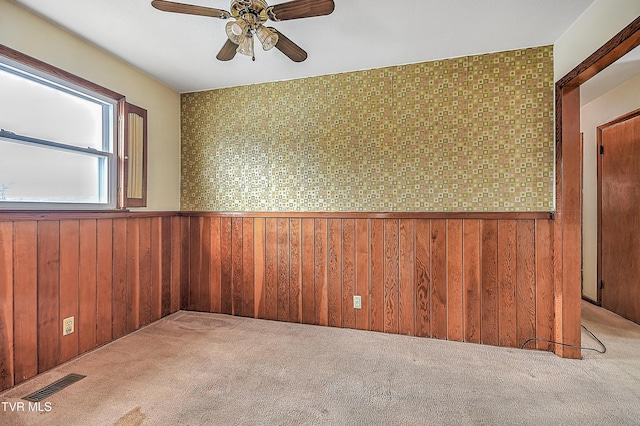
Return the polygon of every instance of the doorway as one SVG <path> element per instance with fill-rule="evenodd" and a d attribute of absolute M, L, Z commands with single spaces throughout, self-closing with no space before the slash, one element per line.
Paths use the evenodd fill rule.
<path fill-rule="evenodd" d="M 629 117 L 631 111 L 640 110 L 640 48 L 636 47 L 608 67 L 580 86 L 580 129 L 584 134 L 583 187 L 583 254 L 583 281 L 582 298 L 594 304 L 601 305 L 599 249 L 600 245 L 599 220 L 599 198 L 600 188 L 598 175 L 600 156 L 600 142 L 598 138 L 598 129 L 613 125 Z"/>
<path fill-rule="evenodd" d="M 562 295 L 561 301 L 556 307 L 556 340 L 576 346 L 581 342 L 580 309 L 582 274 L 582 233 L 583 229 L 582 216 L 582 152 L 580 148 L 580 96 L 580 86 L 639 45 L 640 45 L 640 16 L 556 83 L 556 214 L 554 224 L 555 246 L 555 255 L 558 260 L 555 278 L 557 291 Z M 558 355 L 569 358 L 580 358 L 580 351 L 575 347 L 556 349 Z"/>

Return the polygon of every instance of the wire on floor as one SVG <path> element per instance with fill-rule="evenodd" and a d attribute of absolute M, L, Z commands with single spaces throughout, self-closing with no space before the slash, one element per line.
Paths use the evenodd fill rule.
<path fill-rule="evenodd" d="M 576 349 L 593 351 L 602 354 L 606 353 L 607 349 L 605 345 L 596 337 L 594 333 L 589 330 L 586 326 L 582 325 L 581 326 L 593 339 L 597 341 L 602 348 L 602 350 L 594 348 L 585 347 L 568 344 L 549 340 L 541 338 L 531 338 L 527 340 L 522 344 L 521 349 L 524 349 L 527 344 L 534 341 L 540 341 L 552 344 L 555 344 Z"/>

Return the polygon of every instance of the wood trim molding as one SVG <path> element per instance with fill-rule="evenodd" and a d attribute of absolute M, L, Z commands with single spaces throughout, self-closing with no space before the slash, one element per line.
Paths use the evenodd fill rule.
<path fill-rule="evenodd" d="M 463 213 L 459 212 L 409 213 L 354 212 L 210 212 L 188 211 L 184 212 L 176 211 L 130 211 L 126 210 L 90 211 L 8 211 L 0 211 L 0 221 L 58 220 L 69 219 L 93 219 L 126 218 L 165 217 L 171 216 L 194 217 L 260 218 L 322 218 L 331 219 L 335 218 L 352 219 L 459 219 L 518 220 L 553 220 L 555 215 L 550 212 L 531 212 L 521 213 L 511 212 Z"/>
<path fill-rule="evenodd" d="M 597 257 L 596 274 L 597 284 L 596 301 L 593 303 L 601 307 L 602 295 L 602 290 L 600 286 L 600 283 L 602 279 L 602 173 L 602 155 L 598 153 L 596 154 L 597 162 L 597 221 Z M 596 133 L 596 145 L 595 149 L 599 149 L 602 144 L 602 136 L 603 126 L 598 126 Z"/>
<path fill-rule="evenodd" d="M 607 67 L 632 50 L 640 44 L 640 17 L 638 17 L 610 40 L 571 71 L 557 82 L 557 86 L 564 87 L 571 85 L 577 86 L 585 82 Z"/>
<path fill-rule="evenodd" d="M 124 98 L 125 96 L 71 73 L 63 70 L 33 57 L 27 55 L 1 44 L 0 45 L 0 55 L 54 76 L 61 79 L 80 86 L 117 101 Z"/>
<path fill-rule="evenodd" d="M 537 219 L 550 220 L 554 219 L 554 213 L 550 212 L 433 212 L 215 212 L 183 211 L 180 216 L 191 217 L 209 217 L 278 218 L 338 218 L 357 219 L 361 218 L 386 219 L 495 219 L 518 219 L 522 220 L 529 219 Z"/>
<path fill-rule="evenodd" d="M 601 125 L 597 127 L 598 131 L 601 131 L 606 129 L 607 128 L 612 126 L 626 121 L 635 117 L 640 116 L 640 109 L 638 109 L 623 115 L 607 123 Z M 597 145 L 600 145 L 599 141 Z"/>
<path fill-rule="evenodd" d="M 109 210 L 107 211 L 4 211 L 0 211 L 0 222 L 7 221 L 31 221 L 54 220 L 103 219 L 134 218 L 169 217 L 176 217 L 180 216 L 180 212 L 162 211 L 143 211 L 137 212 L 122 210 Z"/>

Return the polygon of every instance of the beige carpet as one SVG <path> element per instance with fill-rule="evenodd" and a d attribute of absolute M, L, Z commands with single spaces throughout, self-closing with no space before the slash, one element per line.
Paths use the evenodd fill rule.
<path fill-rule="evenodd" d="M 198 425 L 399 424 L 485 424 L 640 425 L 640 327 L 594 306 L 583 304 L 583 321 L 609 348 L 605 355 L 585 351 L 583 361 L 563 360 L 552 354 L 349 330 L 326 328 L 181 311 L 152 325 L 1 394 L 0 425 Z M 12 412 L 7 405 L 71 372 L 88 376 L 50 397 L 39 412 Z M 598 347 L 585 333 L 582 344 Z"/>

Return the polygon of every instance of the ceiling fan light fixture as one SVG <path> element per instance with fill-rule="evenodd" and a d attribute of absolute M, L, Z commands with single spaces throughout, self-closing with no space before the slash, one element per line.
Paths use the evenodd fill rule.
<path fill-rule="evenodd" d="M 226 33 L 229 39 L 236 44 L 241 44 L 246 38 L 247 31 L 248 27 L 247 23 L 241 20 L 236 20 L 238 21 L 228 22 L 225 27 Z"/>
<path fill-rule="evenodd" d="M 267 51 L 273 48 L 278 42 L 278 35 L 273 31 L 261 25 L 256 31 L 257 36 L 261 43 L 264 50 Z"/>
<path fill-rule="evenodd" d="M 239 45 L 237 51 L 237 53 L 252 57 L 252 61 L 253 59 L 255 62 L 254 48 L 254 43 L 253 38 L 249 33 Z"/>
<path fill-rule="evenodd" d="M 249 56 L 255 61 L 254 36 L 258 38 L 265 52 L 274 48 L 279 50 L 294 62 L 301 62 L 307 59 L 307 52 L 297 45 L 276 29 L 262 26 L 268 21 L 283 21 L 327 15 L 331 14 L 335 8 L 334 0 L 288 0 L 270 7 L 266 0 L 230 0 L 230 11 L 166 0 L 152 0 L 151 4 L 153 8 L 166 12 L 213 17 L 224 19 L 235 18 L 224 27 L 228 38 L 216 57 L 219 61 L 229 61 L 238 53 Z"/>

